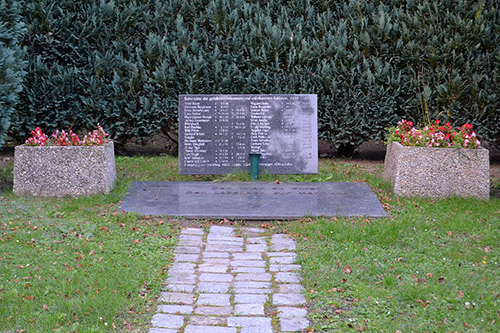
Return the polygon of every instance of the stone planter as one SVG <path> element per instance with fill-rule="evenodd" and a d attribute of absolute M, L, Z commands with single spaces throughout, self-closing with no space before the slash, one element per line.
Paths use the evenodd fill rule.
<path fill-rule="evenodd" d="M 107 194 L 112 190 L 116 177 L 114 150 L 114 142 L 110 141 L 100 146 L 29 146 L 23 145 L 15 147 L 14 168 L 14 194 L 19 195 L 30 195 L 46 197 L 55 197 L 89 195 L 101 193 Z"/>
<path fill-rule="evenodd" d="M 385 179 L 390 181 L 395 194 L 399 196 L 414 196 L 436 198 L 455 196 L 466 197 L 473 197 L 481 199 L 488 199 L 490 191 L 489 162 L 489 151 L 481 147 L 477 149 L 435 148 L 417 147 L 405 147 L 396 141 L 387 146 L 383 175 Z"/>

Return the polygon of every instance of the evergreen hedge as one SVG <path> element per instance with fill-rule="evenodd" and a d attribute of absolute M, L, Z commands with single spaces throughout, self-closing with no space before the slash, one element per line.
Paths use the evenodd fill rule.
<path fill-rule="evenodd" d="M 24 31 L 24 26 L 20 13 L 20 5 L 17 1 L 11 0 L 0 0 L 0 149 L 4 142 L 4 138 L 10 125 L 10 119 L 18 99 L 18 94 L 22 88 L 21 83 L 24 72 L 23 68 L 25 64 L 23 60 L 23 50 L 19 45 L 19 40 Z"/>
<path fill-rule="evenodd" d="M 27 75 L 11 134 L 21 140 L 36 126 L 42 126 L 46 132 L 56 128 L 91 128 L 99 121 L 120 143 L 132 138 L 145 139 L 159 132 L 175 133 L 177 129 L 177 102 L 179 94 L 317 93 L 319 97 L 319 137 L 335 144 L 341 153 L 348 155 L 365 140 L 383 138 L 385 129 L 404 117 L 415 121 L 422 119 L 422 110 L 427 104 L 431 118 L 449 119 L 455 126 L 469 121 L 476 127 L 481 137 L 495 144 L 500 143 L 500 72 L 500 1 L 375 0 L 371 1 L 343 0 L 252 1 L 248 0 L 155 1 L 63 0 L 56 2 L 45 0 L 27 0 L 22 13 L 29 29 L 22 43 L 28 48 L 29 60 Z"/>

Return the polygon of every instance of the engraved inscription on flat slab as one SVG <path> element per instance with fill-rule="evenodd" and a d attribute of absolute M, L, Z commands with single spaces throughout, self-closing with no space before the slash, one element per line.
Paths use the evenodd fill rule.
<path fill-rule="evenodd" d="M 387 216 L 380 202 L 367 184 L 361 183 L 283 183 L 279 184 L 262 182 L 252 183 L 241 183 L 227 182 L 223 183 L 203 182 L 133 182 L 122 204 L 122 209 L 127 212 L 135 212 L 146 215 L 157 215 L 180 216 L 193 219 L 204 218 L 220 218 L 254 220 L 295 219 L 307 216 L 362 216 L 381 217 Z"/>
<path fill-rule="evenodd" d="M 261 153 L 260 167 L 261 171 L 276 174 L 299 173 L 318 173 L 317 123 L 317 95 L 179 95 L 179 174 L 226 174 L 238 169 L 249 171 L 249 153 Z"/>

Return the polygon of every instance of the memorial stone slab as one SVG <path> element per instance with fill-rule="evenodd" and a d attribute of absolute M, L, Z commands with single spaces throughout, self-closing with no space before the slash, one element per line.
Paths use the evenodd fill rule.
<path fill-rule="evenodd" d="M 317 122 L 317 95 L 179 95 L 179 174 L 226 174 L 238 170 L 248 171 L 250 166 L 249 153 L 261 153 L 260 164 L 261 171 L 276 174 L 318 173 Z"/>
<path fill-rule="evenodd" d="M 386 213 L 375 195 L 366 183 L 283 183 L 279 184 L 262 182 L 254 183 L 238 183 L 230 182 L 224 183 L 202 182 L 133 182 L 129 188 L 129 192 L 122 203 L 122 209 L 127 212 L 135 212 L 146 215 L 156 215 L 179 216 L 192 219 L 219 218 L 254 220 L 278 220 L 297 219 L 306 216 L 323 216 L 327 217 L 342 216 L 354 216 L 385 217 Z M 196 254 L 194 250 L 187 248 L 182 253 Z M 236 247 L 234 252 L 241 252 Z"/>

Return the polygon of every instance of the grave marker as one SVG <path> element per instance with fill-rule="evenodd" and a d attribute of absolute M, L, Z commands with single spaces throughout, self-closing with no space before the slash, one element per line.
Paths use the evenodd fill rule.
<path fill-rule="evenodd" d="M 226 174 L 238 169 L 249 171 L 249 153 L 261 153 L 260 166 L 262 171 L 274 174 L 301 173 L 299 174 L 317 173 L 318 167 L 317 126 L 317 95 L 179 95 L 179 174 Z"/>

